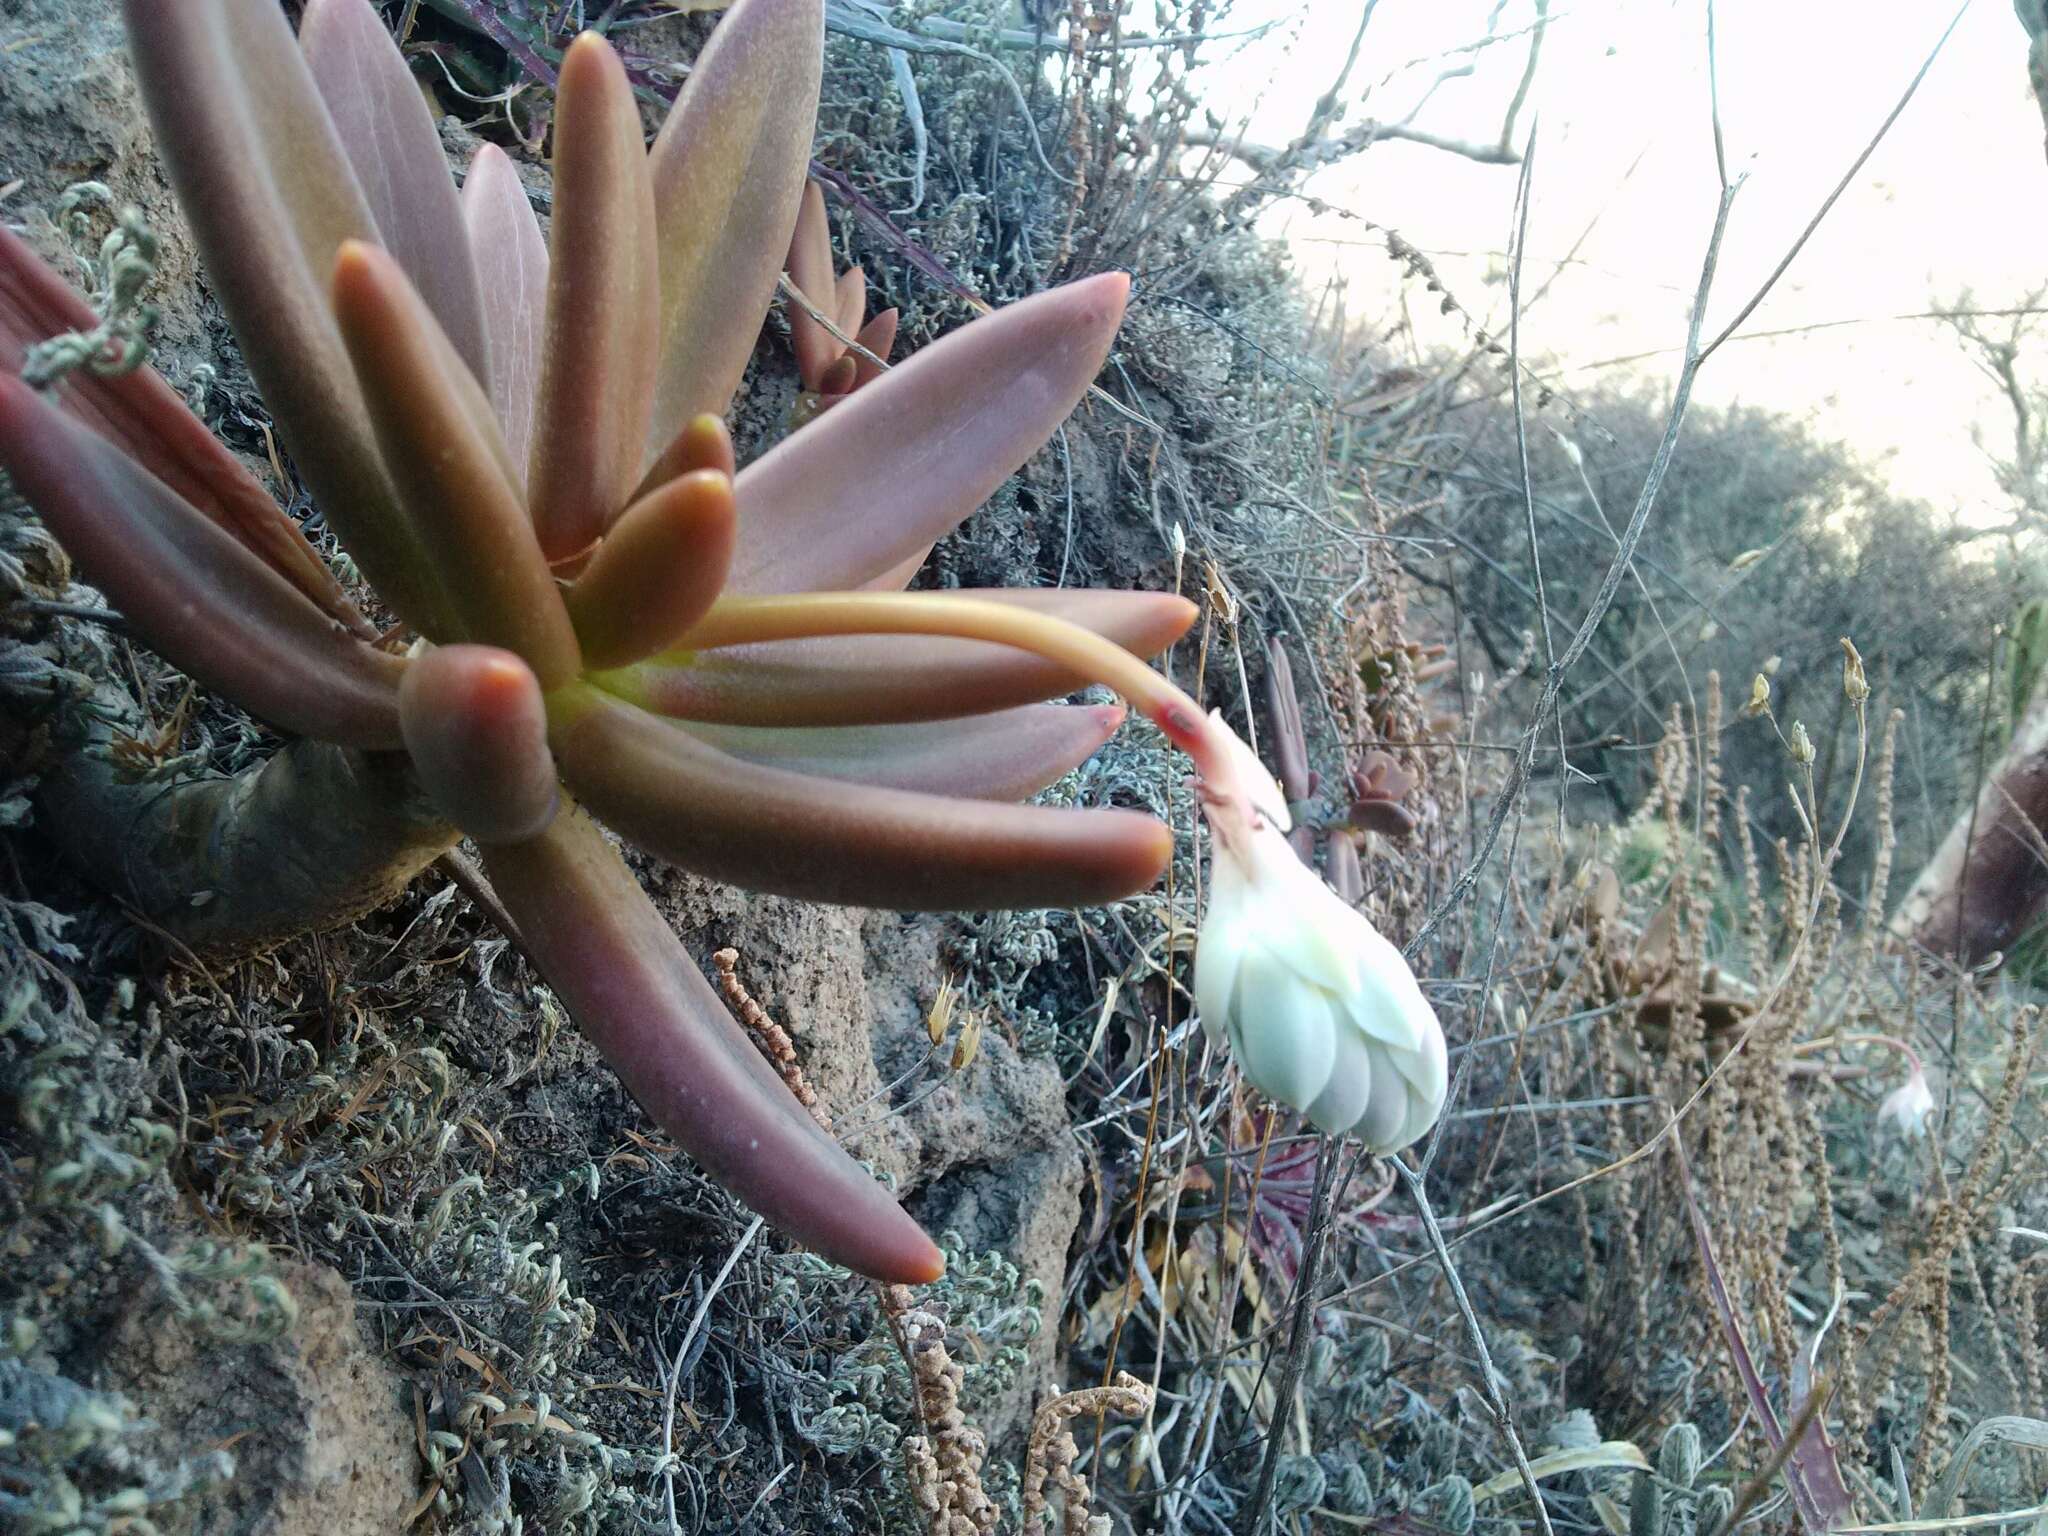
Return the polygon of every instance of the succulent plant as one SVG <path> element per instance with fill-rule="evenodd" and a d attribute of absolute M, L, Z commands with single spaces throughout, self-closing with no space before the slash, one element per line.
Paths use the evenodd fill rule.
<path fill-rule="evenodd" d="M 789 251 L 800 293 L 831 280 L 819 205 L 799 219 L 821 72 L 823 0 L 738 0 L 726 12 L 650 150 L 624 66 L 601 36 L 586 33 L 563 54 L 555 112 L 553 237 L 545 241 L 507 158 L 484 148 L 457 194 L 424 102 L 368 0 L 310 0 L 296 39 L 273 0 L 124 0 L 142 96 L 217 292 L 302 477 L 386 614 L 373 626 L 293 523 L 122 340 L 50 399 L 21 376 L 16 353 L 98 319 L 11 235 L 0 246 L 0 467 L 144 640 L 184 671 L 300 741 L 122 854 L 123 873 L 166 849 L 213 882 L 257 888 L 284 932 L 385 892 L 465 833 L 477 843 L 514 935 L 641 1105 L 715 1178 L 818 1253 L 885 1282 L 929 1282 L 944 1266 L 938 1247 L 806 1112 L 733 1020 L 596 821 L 677 866 L 774 894 L 904 909 L 1089 906 L 1150 886 L 1171 851 L 1167 828 L 1137 813 L 1014 806 L 1100 746 L 1124 712 L 1037 704 L 1094 680 L 1117 690 L 1193 758 L 1219 857 L 1196 989 L 1258 1086 L 1381 1149 L 1405 1144 L 1433 1119 L 1443 1094 L 1443 1040 L 1400 955 L 1284 848 L 1287 813 L 1270 778 L 1230 730 L 1139 660 L 1183 632 L 1194 609 L 1172 595 L 1111 592 L 903 593 L 925 553 L 1052 435 L 1102 365 L 1128 293 L 1119 273 L 1070 283 L 973 322 L 883 375 L 854 379 L 797 323 L 798 356 L 837 403 L 741 471 L 723 422 Z M 384 802 L 421 794 L 439 814 L 426 831 Z M 833 284 L 836 322 L 854 319 L 864 284 Z M 238 818 L 259 820 L 277 840 L 232 836 Z"/>
<path fill-rule="evenodd" d="M 1126 279 L 1108 274 L 1039 295 L 956 331 L 738 471 L 723 423 L 796 231 L 800 283 L 822 251 L 822 214 L 798 225 L 823 52 L 820 0 L 741 0 L 725 14 L 650 151 L 624 69 L 603 39 L 586 34 L 563 57 L 555 117 L 553 238 L 544 239 L 509 160 L 485 147 L 457 193 L 424 101 L 368 0 L 311 0 L 296 39 L 273 0 L 127 0 L 141 90 L 211 278 L 303 480 L 385 611 L 371 624 L 295 525 L 152 372 L 78 372 L 48 397 L 16 376 L 24 347 L 94 317 L 20 242 L 0 231 L 0 467 L 153 649 L 285 734 L 339 747 L 347 772 L 266 776 L 306 825 L 348 816 L 341 799 L 388 796 L 396 763 L 448 822 L 428 853 L 470 835 L 527 951 L 645 1108 L 717 1178 L 818 1252 L 890 1281 L 931 1279 L 940 1255 L 896 1203 L 811 1122 L 730 1018 L 591 814 L 643 849 L 704 874 L 795 897 L 919 909 L 1095 904 L 1150 885 L 1171 846 L 1165 827 L 1136 813 L 1012 806 L 1093 752 L 1123 711 L 1038 704 L 1113 669 L 1172 641 L 1193 609 L 1157 593 L 1001 592 L 928 598 L 899 594 L 927 550 L 1049 437 L 1099 369 L 1125 304 Z"/>
<path fill-rule="evenodd" d="M 788 310 L 791 340 L 802 385 L 821 410 L 878 376 L 882 369 L 862 351 L 885 362 L 896 337 L 898 313 L 893 307 L 866 318 L 867 286 L 864 272 L 858 266 L 835 276 L 824 196 L 818 183 L 810 180 L 805 187 L 787 263 L 792 284 L 812 308 L 833 318 L 840 332 L 857 343 L 860 353 L 853 350 L 800 303 Z"/>

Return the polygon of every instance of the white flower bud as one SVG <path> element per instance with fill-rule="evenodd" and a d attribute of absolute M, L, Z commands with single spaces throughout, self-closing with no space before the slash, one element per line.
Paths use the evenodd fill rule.
<path fill-rule="evenodd" d="M 1925 1136 L 1937 1105 L 1924 1072 L 1915 1067 L 1901 1086 L 1890 1093 L 1881 1103 L 1876 1118 L 1880 1130 L 1887 1121 L 1895 1124 L 1902 1135 L 1909 1139 L 1918 1139 Z"/>
<path fill-rule="evenodd" d="M 1354 1133 L 1375 1153 L 1393 1152 L 1419 1139 L 1441 1112 L 1447 1088 L 1446 1048 L 1440 1024 L 1400 952 L 1296 855 L 1285 838 L 1290 821 L 1279 786 L 1219 718 L 1211 718 L 1214 730 L 1229 740 L 1239 783 L 1203 785 L 1204 808 L 1214 833 L 1209 902 L 1197 945 L 1194 991 L 1204 1028 L 1213 1043 L 1229 1045 L 1247 1079 L 1272 1099 L 1300 1111 L 1326 1133 Z"/>

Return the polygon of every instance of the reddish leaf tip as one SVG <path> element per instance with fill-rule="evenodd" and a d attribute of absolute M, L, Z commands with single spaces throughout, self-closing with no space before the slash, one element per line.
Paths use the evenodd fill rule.
<path fill-rule="evenodd" d="M 525 662 L 511 652 L 488 646 L 458 644 L 427 651 L 410 662 L 399 688 L 399 712 L 406 744 L 424 788 L 444 814 L 480 843 L 519 842 L 536 835 L 551 822 L 560 802 L 553 760 L 546 744 L 546 714 L 539 683 Z"/>

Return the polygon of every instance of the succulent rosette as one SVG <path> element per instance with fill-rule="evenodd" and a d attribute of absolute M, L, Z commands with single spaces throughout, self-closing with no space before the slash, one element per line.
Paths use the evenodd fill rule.
<path fill-rule="evenodd" d="M 424 98 L 368 0 L 310 0 L 296 37 L 273 0 L 129 0 L 125 8 L 142 96 L 211 281 L 298 472 L 378 604 L 367 616 L 290 519 L 152 371 L 73 375 L 46 395 L 18 377 L 25 348 L 96 317 L 16 239 L 0 230 L 0 467 L 144 641 L 196 678 L 284 733 L 378 760 L 397 754 L 451 826 L 474 839 L 524 946 L 644 1107 L 714 1175 L 798 1240 L 880 1279 L 932 1279 L 939 1251 L 881 1187 L 811 1122 L 733 1022 L 597 823 L 678 866 L 780 895 L 908 910 L 1090 905 L 1149 886 L 1171 841 L 1151 817 L 1015 805 L 1091 754 L 1123 717 L 1118 707 L 1045 705 L 1098 675 L 1087 643 L 1062 663 L 983 634 L 973 615 L 1075 634 L 1120 656 L 1162 650 L 1193 616 L 1185 601 L 1154 593 L 995 591 L 936 599 L 952 616 L 901 612 L 921 558 L 1045 442 L 1091 384 L 1119 324 L 1128 283 L 1113 273 L 1049 291 L 959 328 L 740 468 L 723 425 L 797 233 L 822 67 L 821 0 L 741 0 L 727 10 L 650 148 L 626 71 L 603 38 L 586 33 L 562 57 L 553 132 L 554 210 L 545 238 L 509 158 L 484 147 L 457 190 Z M 834 284 L 816 209 L 797 247 L 803 278 L 832 286 L 850 320 L 863 283 Z M 805 369 L 835 366 L 809 317 L 796 330 Z"/>

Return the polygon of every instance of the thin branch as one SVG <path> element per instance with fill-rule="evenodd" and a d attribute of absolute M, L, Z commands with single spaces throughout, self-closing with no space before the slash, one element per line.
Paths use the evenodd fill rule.
<path fill-rule="evenodd" d="M 663 1471 L 665 1515 L 671 1532 L 680 1532 L 674 1500 L 674 1454 L 673 1437 L 678 1389 L 688 1351 L 705 1324 L 710 1307 L 724 1286 L 737 1263 L 762 1229 L 764 1220 L 757 1215 L 736 1243 L 702 1297 L 674 1353 L 667 1377 L 663 1418 Z"/>
<path fill-rule="evenodd" d="M 1240 1526 L 1241 1536 L 1257 1536 L 1273 1493 L 1281 1446 L 1285 1437 L 1284 1420 L 1295 1393 L 1307 1351 L 1307 1334 L 1315 1309 L 1319 1265 L 1328 1236 L 1330 1199 L 1342 1142 L 1326 1134 L 1321 1139 L 1303 1253 L 1297 1277 L 1293 1317 L 1289 1341 L 1273 1401 L 1273 1409 L 1260 1471 Z"/>
<path fill-rule="evenodd" d="M 1491 858 L 1507 820 L 1519 804 L 1534 758 L 1538 739 L 1571 667 L 1584 655 L 1609 608 L 1632 561 L 1674 453 L 1697 374 L 1705 355 L 1700 345 L 1702 322 L 1734 197 L 1741 184 L 1739 180 L 1722 189 L 1689 324 L 1686 349 L 1663 434 L 1626 529 L 1590 607 L 1563 654 L 1547 670 L 1539 702 L 1522 737 L 1506 783 L 1500 789 L 1480 849 L 1403 951 L 1411 960 L 1446 917 L 1465 901 Z"/>
<path fill-rule="evenodd" d="M 1709 356 L 1733 335 L 1768 295 L 1799 254 L 1845 190 L 1885 137 L 1912 98 L 1973 0 L 1963 0 L 1961 5 L 1892 109 L 1777 265 L 1756 292 L 1729 323 L 1701 353 L 1701 357 Z"/>
<path fill-rule="evenodd" d="M 1427 1199 L 1422 1177 L 1398 1156 L 1393 1163 L 1406 1184 L 1428 1236 L 1442 1274 L 1448 1282 L 1479 1367 L 1485 1399 L 1510 1450 L 1543 1536 L 1554 1536 L 1549 1515 L 1526 1452 L 1513 1423 L 1512 1413 L 1505 1395 L 1503 1378 L 1494 1366 L 1480 1322 L 1464 1288 L 1437 1219 Z"/>

